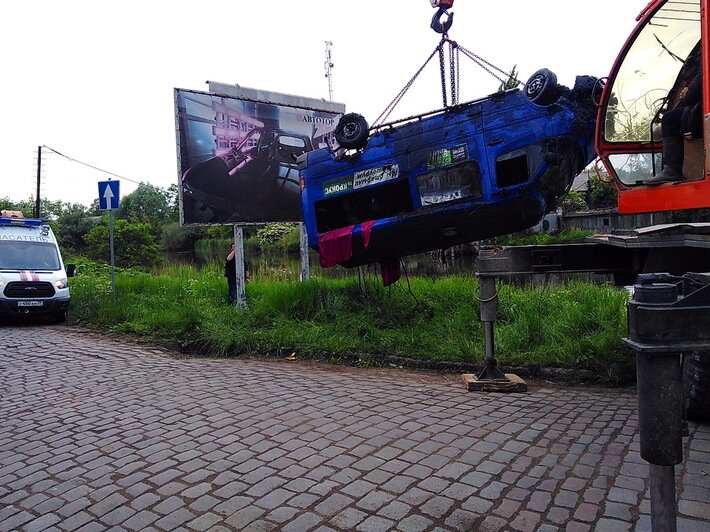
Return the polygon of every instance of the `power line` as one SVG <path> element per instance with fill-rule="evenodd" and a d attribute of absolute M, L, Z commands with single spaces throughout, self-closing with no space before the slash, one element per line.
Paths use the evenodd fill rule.
<path fill-rule="evenodd" d="M 42 147 L 47 149 L 56 154 L 67 159 L 68 160 L 85 166 L 106 174 L 138 184 L 143 183 L 103 169 L 97 167 L 87 163 L 78 160 L 68 156 L 50 147 L 43 145 Z"/>

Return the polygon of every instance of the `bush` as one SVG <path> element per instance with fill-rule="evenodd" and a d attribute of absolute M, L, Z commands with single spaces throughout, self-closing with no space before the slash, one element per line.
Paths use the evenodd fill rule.
<path fill-rule="evenodd" d="M 146 223 L 131 223 L 126 220 L 114 220 L 114 251 L 115 265 L 124 268 L 138 267 L 149 268 L 158 264 L 162 261 L 159 247 L 150 231 L 150 225 Z M 110 261 L 110 234 L 109 227 L 105 222 L 89 231 L 84 238 L 87 246 L 86 253 L 89 258 L 95 260 Z"/>
<path fill-rule="evenodd" d="M 300 238 L 298 226 L 293 224 L 268 224 L 258 227 L 256 235 L 261 249 L 266 250 L 277 248 L 286 251 L 290 251 L 295 247 L 296 251 L 299 247 Z"/>
<path fill-rule="evenodd" d="M 563 200 L 561 206 L 563 214 L 587 210 L 588 206 L 582 194 L 577 191 L 571 190 Z"/>
<path fill-rule="evenodd" d="M 590 209 L 616 208 L 617 204 L 617 190 L 613 183 L 609 182 L 603 182 L 595 178 L 589 178 L 588 182 L 587 203 Z"/>
<path fill-rule="evenodd" d="M 164 250 L 171 251 L 189 251 L 194 249 L 195 242 L 203 235 L 204 231 L 198 227 L 188 227 L 182 226 L 177 222 L 172 222 L 167 224 L 163 227 L 162 238 L 162 246 Z"/>
<path fill-rule="evenodd" d="M 525 235 L 527 234 L 514 234 L 497 240 L 497 244 L 503 246 L 547 245 L 548 244 L 575 243 L 580 243 L 584 242 L 585 237 L 594 233 L 582 230 L 571 230 L 555 234 L 540 233 Z"/>

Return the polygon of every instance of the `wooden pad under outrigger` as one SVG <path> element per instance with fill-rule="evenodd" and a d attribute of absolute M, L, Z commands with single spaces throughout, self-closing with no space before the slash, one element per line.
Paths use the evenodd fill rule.
<path fill-rule="evenodd" d="M 479 379 L 475 374 L 463 374 L 462 377 L 464 383 L 469 391 L 498 392 L 528 392 L 527 383 L 521 378 L 514 374 L 505 374 L 505 379 Z"/>

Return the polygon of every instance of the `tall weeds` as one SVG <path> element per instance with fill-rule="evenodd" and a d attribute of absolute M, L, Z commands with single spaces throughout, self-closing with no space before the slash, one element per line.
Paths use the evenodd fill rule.
<path fill-rule="evenodd" d="M 329 358 L 368 354 L 395 355 L 429 360 L 479 362 L 484 358 L 483 333 L 477 299 L 477 280 L 472 277 L 452 277 L 435 280 L 415 277 L 385 288 L 377 278 L 315 279 L 306 282 L 256 281 L 246 284 L 248 310 L 241 310 L 226 304 L 226 284 L 219 267 L 196 271 L 188 267 L 168 267 L 155 275 L 126 271 L 116 273 L 116 302 L 112 299 L 107 269 L 82 265 L 79 275 L 72 280 L 71 320 L 82 325 L 139 334 L 198 353 L 217 356 L 235 355 L 250 356 L 272 355 Z M 499 320 L 496 324 L 496 356 L 503 365 L 543 365 L 596 370 L 609 380 L 618 379 L 633 363 L 632 353 L 619 342 L 626 329 L 626 292 L 613 287 L 574 282 L 563 286 L 523 287 L 499 284 Z"/>

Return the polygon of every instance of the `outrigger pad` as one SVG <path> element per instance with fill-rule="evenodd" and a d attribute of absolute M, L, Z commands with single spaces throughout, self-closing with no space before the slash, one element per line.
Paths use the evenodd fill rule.
<path fill-rule="evenodd" d="M 479 380 L 475 374 L 462 374 L 463 381 L 466 386 L 468 391 L 501 392 L 511 393 L 514 392 L 528 392 L 527 383 L 521 378 L 514 374 L 505 374 L 506 380 L 491 380 L 485 379 Z"/>

